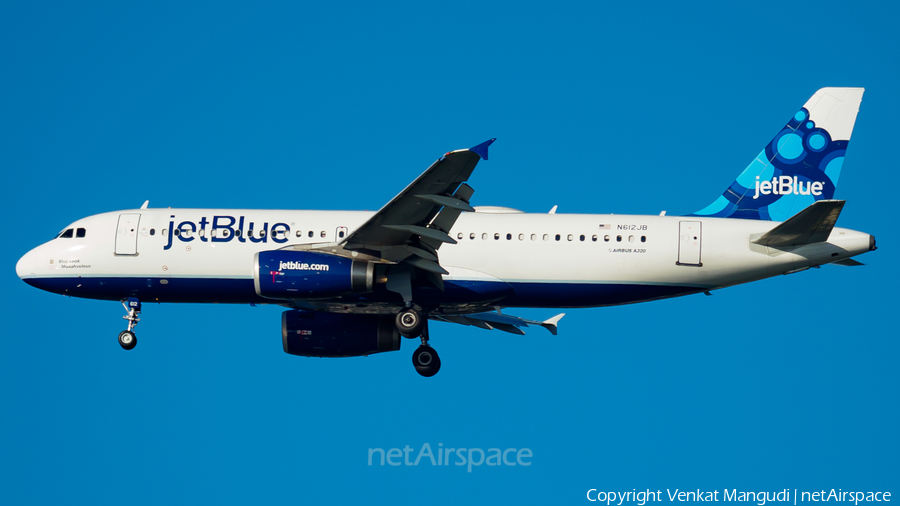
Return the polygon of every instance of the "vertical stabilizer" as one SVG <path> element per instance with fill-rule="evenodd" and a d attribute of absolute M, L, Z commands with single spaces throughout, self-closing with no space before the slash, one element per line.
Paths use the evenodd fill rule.
<path fill-rule="evenodd" d="M 811 97 L 717 200 L 693 215 L 702 216 L 784 221 L 818 200 L 832 199 L 840 176 L 843 161 L 856 119 L 864 88 L 822 88 Z"/>

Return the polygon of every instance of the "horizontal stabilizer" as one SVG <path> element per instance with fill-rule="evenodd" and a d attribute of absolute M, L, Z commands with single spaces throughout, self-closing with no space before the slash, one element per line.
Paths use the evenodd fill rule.
<path fill-rule="evenodd" d="M 851 258 L 847 258 L 836 262 L 831 263 L 834 265 L 849 266 L 853 267 L 854 266 L 861 266 L 866 265 L 861 262 L 858 261 Z"/>
<path fill-rule="evenodd" d="M 779 248 L 788 247 L 827 241 L 844 206 L 846 201 L 836 200 L 821 200 L 812 204 L 752 242 L 757 244 Z"/>

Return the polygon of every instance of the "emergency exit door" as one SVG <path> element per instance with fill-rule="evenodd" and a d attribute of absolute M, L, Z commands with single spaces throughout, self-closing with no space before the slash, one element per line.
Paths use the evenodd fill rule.
<path fill-rule="evenodd" d="M 124 213 L 119 216 L 116 235 L 115 250 L 115 255 L 137 255 L 137 249 L 138 227 L 140 219 L 140 214 L 136 213 Z"/>
<path fill-rule="evenodd" d="M 679 244 L 677 265 L 698 266 L 702 266 L 701 259 L 701 247 L 702 241 L 701 226 L 701 222 L 697 221 L 681 221 L 679 224 Z"/>

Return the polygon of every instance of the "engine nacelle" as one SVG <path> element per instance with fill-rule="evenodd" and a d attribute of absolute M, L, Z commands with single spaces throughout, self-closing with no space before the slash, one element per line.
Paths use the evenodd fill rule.
<path fill-rule="evenodd" d="M 332 297 L 345 294 L 370 292 L 373 288 L 374 276 L 374 264 L 333 255 L 315 252 L 287 250 L 261 251 L 254 256 L 254 283 L 257 294 L 263 297 L 277 299 L 300 299 Z"/>
<path fill-rule="evenodd" d="M 282 320 L 282 335 L 284 351 L 289 354 L 312 357 L 342 357 L 361 356 L 400 349 L 400 336 L 392 316 L 382 315 L 348 314 L 336 314 L 299 310 L 291 310 L 283 313 Z"/>

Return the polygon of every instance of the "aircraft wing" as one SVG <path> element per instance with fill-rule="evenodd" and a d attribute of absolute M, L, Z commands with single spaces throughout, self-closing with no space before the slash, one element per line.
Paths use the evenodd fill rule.
<path fill-rule="evenodd" d="M 359 228 L 349 235 L 341 245 L 348 250 L 365 251 L 387 261 L 398 262 L 411 258 L 408 262 L 414 266 L 430 272 L 442 274 L 447 273 L 437 264 L 436 250 L 444 243 L 457 243 L 447 233 L 453 225 L 461 212 L 475 210 L 467 203 L 475 190 L 465 184 L 479 160 L 488 158 L 488 148 L 495 139 L 491 139 L 470 149 L 458 150 L 445 154 Z"/>
<path fill-rule="evenodd" d="M 440 321 L 478 327 L 488 330 L 495 329 L 514 334 L 523 335 L 526 333 L 521 329 L 530 326 L 541 326 L 545 328 L 554 335 L 557 335 L 557 326 L 558 322 L 565 314 L 564 312 L 544 321 L 535 321 L 509 315 L 504 315 L 497 312 L 484 312 L 475 314 L 455 315 L 433 314 L 429 316 L 430 319 Z"/>

